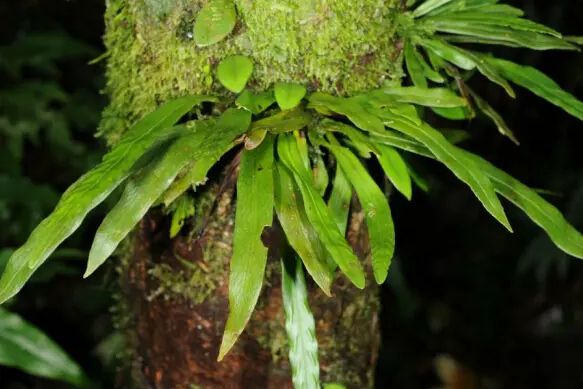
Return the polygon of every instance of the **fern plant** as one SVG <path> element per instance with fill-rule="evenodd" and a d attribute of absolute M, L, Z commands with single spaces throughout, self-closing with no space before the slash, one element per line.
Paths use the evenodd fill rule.
<path fill-rule="evenodd" d="M 514 98 L 513 84 L 524 87 L 583 121 L 583 104 L 536 69 L 501 59 L 474 49 L 482 44 L 541 49 L 577 50 L 578 39 L 564 38 L 560 33 L 524 18 L 521 10 L 492 0 L 430 0 L 422 2 L 409 1 L 399 16 L 398 34 L 403 43 L 403 56 L 409 84 L 391 83 L 352 96 L 338 97 L 294 83 L 278 83 L 264 92 L 245 88 L 253 72 L 253 61 L 238 54 L 225 59 L 216 67 L 217 78 L 232 94 L 227 97 L 187 96 L 169 101 L 134 124 L 95 168 L 84 175 L 65 192 L 55 210 L 34 231 L 27 242 L 12 255 L 0 282 L 0 302 L 14 296 L 51 253 L 77 229 L 89 211 L 105 200 L 118 187 L 124 188 L 120 199 L 99 226 L 89 255 L 86 277 L 102 265 L 150 208 L 158 206 L 175 207 L 177 220 L 188 216 L 188 207 L 180 204 L 182 194 L 202 183 L 213 165 L 234 148 L 240 161 L 237 185 L 237 205 L 229 286 L 230 310 L 218 359 L 227 354 L 245 328 L 259 298 L 267 260 L 267 250 L 260 236 L 276 217 L 294 255 L 282 259 L 282 290 L 294 384 L 298 388 L 319 388 L 319 370 L 313 318 L 309 310 L 303 268 L 328 296 L 337 270 L 360 289 L 366 284 L 364 267 L 345 239 L 351 197 L 355 194 L 363 210 L 370 244 L 374 282 L 383 283 L 387 277 L 395 247 L 395 231 L 387 196 L 371 176 L 369 166 L 378 166 L 398 191 L 411 200 L 413 182 L 410 169 L 401 153 L 414 153 L 441 162 L 473 192 L 486 211 L 506 229 L 513 231 L 498 196 L 506 198 L 540 226 L 560 250 L 583 259 L 583 236 L 568 223 L 559 211 L 534 191 L 475 154 L 458 147 L 448 133 L 435 128 L 423 118 L 427 109 L 450 120 L 465 120 L 479 113 L 488 116 L 502 134 L 518 142 L 500 115 L 468 85 L 469 78 L 478 73 L 504 88 Z M 235 26 L 236 12 L 231 2 L 215 0 L 202 9 L 195 24 L 198 45 L 211 45 L 226 37 Z M 197 111 L 194 118 L 178 124 L 180 119 L 202 104 L 213 105 L 214 116 Z M 180 219 L 174 223 L 174 235 L 179 227 Z M 333 167 L 323 161 L 334 160 Z"/>

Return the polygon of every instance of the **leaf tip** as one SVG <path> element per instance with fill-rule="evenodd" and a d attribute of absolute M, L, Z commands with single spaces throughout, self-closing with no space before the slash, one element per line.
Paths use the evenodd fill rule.
<path fill-rule="evenodd" d="M 235 333 L 229 332 L 225 332 L 223 336 L 223 338 L 219 351 L 217 359 L 218 362 L 222 361 L 226 355 L 231 349 L 235 343 L 238 337 Z"/>

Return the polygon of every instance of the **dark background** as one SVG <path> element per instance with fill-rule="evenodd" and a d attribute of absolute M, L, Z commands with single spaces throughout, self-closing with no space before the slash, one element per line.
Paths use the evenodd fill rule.
<path fill-rule="evenodd" d="M 397 231 L 397 253 L 388 284 L 382 289 L 383 309 L 381 318 L 383 341 L 377 373 L 378 388 L 418 389 L 527 388 L 564 389 L 583 388 L 583 264 L 559 252 L 533 223 L 511 205 L 506 207 L 516 233 L 510 235 L 486 214 L 469 190 L 434 162 L 414 158 L 410 162 L 429 183 L 430 192 L 415 191 L 412 203 L 395 194 L 392 204 Z M 0 264 L 8 248 L 21 245 L 34 225 L 52 209 L 60 193 L 77 177 L 96 162 L 105 150 L 101 141 L 92 137 L 107 99 L 99 92 L 104 86 L 103 63 L 87 64 L 105 51 L 101 43 L 103 0 L 44 1 L 24 0 L 0 2 Z M 499 88 L 477 78 L 469 81 L 507 120 L 522 144 L 518 147 L 499 135 L 489 122 L 476 119 L 464 126 L 473 135 L 463 146 L 483 156 L 532 187 L 548 190 L 548 197 L 579 230 L 583 230 L 583 123 L 521 89 L 515 102 Z M 111 388 L 115 371 L 115 355 L 121 347 L 110 317 L 116 278 L 111 270 L 82 282 L 83 260 L 103 211 L 98 209 L 84 226 L 8 307 L 39 327 L 61 344 L 103 388 Z M 500 48 L 494 51 L 501 56 L 538 67 L 579 98 L 583 98 L 583 54 L 568 52 L 536 52 Z M 512 0 L 512 4 L 522 7 L 529 17 L 572 35 L 583 34 L 583 2 L 564 0 L 550 1 Z M 0 367 L 0 388 L 66 388 L 64 384 L 38 379 L 15 370 Z"/>

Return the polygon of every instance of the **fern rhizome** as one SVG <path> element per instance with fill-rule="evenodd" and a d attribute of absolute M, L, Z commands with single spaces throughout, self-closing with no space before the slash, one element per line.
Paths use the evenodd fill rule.
<path fill-rule="evenodd" d="M 282 259 L 282 291 L 294 385 L 298 388 L 320 388 L 315 323 L 308 305 L 304 270 L 328 296 L 338 271 L 360 289 L 365 286 L 365 270 L 345 238 L 351 198 L 355 195 L 363 211 L 370 244 L 370 258 L 375 282 L 382 283 L 386 280 L 395 248 L 395 232 L 387 195 L 368 171 L 373 168 L 384 172 L 390 184 L 409 200 L 415 182 L 404 154 L 411 153 L 442 163 L 473 192 L 486 211 L 508 230 L 513 231 L 499 198 L 506 198 L 546 232 L 557 247 L 576 258 L 583 258 L 583 236 L 573 228 L 558 210 L 536 192 L 480 157 L 457 146 L 455 137 L 423 120 L 428 109 L 449 120 L 465 120 L 481 114 L 491 119 L 498 131 L 515 143 L 519 142 L 503 119 L 470 85 L 471 77 L 480 75 L 503 88 L 511 98 L 515 98 L 514 86 L 521 86 L 583 121 L 583 104 L 538 70 L 499 58 L 479 50 L 482 45 L 499 45 L 540 50 L 578 50 L 579 38 L 566 38 L 555 30 L 524 18 L 521 10 L 494 0 L 431 0 L 406 2 L 398 14 L 396 35 L 401 43 L 399 55 L 406 77 L 351 96 L 340 96 L 294 82 L 277 82 L 267 89 L 246 88 L 255 66 L 251 56 L 229 55 L 212 70 L 226 90 L 221 97 L 206 95 L 185 96 L 167 101 L 135 123 L 107 153 L 100 164 L 80 178 L 63 195 L 55 210 L 33 231 L 27 242 L 12 255 L 0 282 L 0 302 L 14 296 L 59 245 L 76 230 L 88 213 L 119 187 L 124 187 L 121 197 L 99 226 L 89 255 L 86 277 L 101 266 L 150 209 L 158 206 L 173 210 L 172 236 L 177 234 L 182 220 L 192 214 L 184 196 L 206 180 L 208 172 L 221 158 L 238 158 L 237 203 L 229 286 L 230 311 L 218 357 L 222 359 L 236 342 L 250 318 L 261 291 L 268 253 L 260 235 L 277 219 L 293 255 Z M 196 45 L 207 46 L 226 39 L 237 23 L 237 9 L 231 0 L 211 0 L 198 14 L 193 28 Z"/>

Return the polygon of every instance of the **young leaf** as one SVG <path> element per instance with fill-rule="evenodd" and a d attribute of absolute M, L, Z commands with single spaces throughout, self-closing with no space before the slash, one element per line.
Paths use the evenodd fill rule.
<path fill-rule="evenodd" d="M 288 261 L 282 259 L 282 297 L 285 316 L 285 326 L 288 338 L 289 357 L 292 373 L 292 379 L 295 389 L 320 389 L 319 374 L 320 368 L 318 358 L 318 345 L 316 337 L 315 321 L 309 307 L 308 293 L 301 262 L 295 258 Z"/>
<path fill-rule="evenodd" d="M 494 122 L 498 130 L 502 135 L 507 136 L 511 140 L 517 145 L 519 144 L 517 139 L 502 117 L 489 105 L 489 103 L 471 90 L 470 89 L 470 93 L 479 110 L 483 112 L 487 116 Z"/>
<path fill-rule="evenodd" d="M 100 164 L 84 175 L 65 192 L 53 212 L 36 227 L 25 244 L 14 252 L 0 280 L 0 304 L 18 292 L 32 274 L 64 240 L 76 230 L 89 211 L 102 202 L 126 177 L 135 163 L 148 149 L 158 141 L 159 132 L 170 127 L 197 104 L 206 101 L 215 101 L 215 97 L 205 96 L 187 96 L 168 102 L 155 111 L 147 115 L 128 130 L 117 145 L 105 156 Z"/>
<path fill-rule="evenodd" d="M 233 145 L 233 140 L 246 131 L 249 124 L 248 118 L 250 114 L 246 111 L 234 109 L 226 111 L 217 122 L 213 120 L 199 122 L 192 134 L 177 139 L 170 147 L 165 154 L 145 168 L 143 173 L 129 181 L 119 201 L 103 220 L 96 233 L 89 255 L 87 269 L 84 277 L 91 275 L 114 251 L 120 243 L 172 183 L 180 171 L 192 161 L 212 160 L 216 161 L 228 149 Z M 231 118 L 232 123 L 225 123 L 226 118 Z"/>
<path fill-rule="evenodd" d="M 345 235 L 348 222 L 348 218 L 350 209 L 350 205 L 352 197 L 352 189 L 348 180 L 345 174 L 341 169 L 337 167 L 329 200 L 328 201 L 328 207 L 335 222 L 343 236 Z"/>
<path fill-rule="evenodd" d="M 301 194 L 293 180 L 291 174 L 285 166 L 278 163 L 275 176 L 275 207 L 279 221 L 290 245 L 302 260 L 310 274 L 316 283 L 327 295 L 331 295 L 330 289 L 333 279 L 334 274 L 328 260 L 329 255 L 318 237 L 318 234 L 308 220 L 304 210 Z"/>
<path fill-rule="evenodd" d="M 253 311 L 259 297 L 263 280 L 268 251 L 262 241 L 261 236 L 265 228 L 272 225 L 273 218 L 274 196 L 273 168 L 274 160 L 273 139 L 270 135 L 258 148 L 250 151 L 244 151 L 241 160 L 239 176 L 237 183 L 237 208 L 236 212 L 233 251 L 230 268 L 229 291 L 229 313 L 218 357 L 219 362 L 232 347 L 244 329 Z"/>
<path fill-rule="evenodd" d="M 365 288 L 365 278 L 363 269 L 355 255 L 337 226 L 329 210 L 313 185 L 312 177 L 304 162 L 295 139 L 292 135 L 283 135 L 278 137 L 278 153 L 281 161 L 293 174 L 295 181 L 301 192 L 307 217 L 333 259 L 348 278 L 359 288 Z"/>
<path fill-rule="evenodd" d="M 314 181 L 314 185 L 322 197 L 323 197 L 329 184 L 329 177 L 327 168 L 321 154 L 318 152 L 314 158 L 315 160 L 314 165 L 312 169 L 312 173 Z"/>
<path fill-rule="evenodd" d="M 283 110 L 287 110 L 295 108 L 299 104 L 306 94 L 306 89 L 303 85 L 292 83 L 286 83 L 280 82 L 276 83 L 274 88 L 275 98 L 279 106 Z"/>
<path fill-rule="evenodd" d="M 194 201 L 191 197 L 187 196 L 181 196 L 178 200 L 174 208 L 172 215 L 170 231 L 169 235 L 171 239 L 177 236 L 184 224 L 187 219 L 192 217 L 195 213 L 195 208 Z"/>
<path fill-rule="evenodd" d="M 417 125 L 412 122 L 381 110 L 376 113 L 384 119 L 388 127 L 393 128 L 409 136 L 424 145 L 461 180 L 467 184 L 481 202 L 488 212 L 510 231 L 512 230 L 502 207 L 487 176 L 462 154 L 458 148 L 448 142 L 443 135 L 433 128 L 426 124 Z"/>
<path fill-rule="evenodd" d="M 240 94 L 236 100 L 237 105 L 246 109 L 256 115 L 261 113 L 264 111 L 275 102 L 275 98 L 273 94 L 273 91 L 269 90 L 255 94 L 247 89 Z"/>
<path fill-rule="evenodd" d="M 382 168 L 388 178 L 398 191 L 402 193 L 408 200 L 411 200 L 412 194 L 411 178 L 406 164 L 399 153 L 394 149 L 389 146 L 376 144 L 377 149 L 381 152 L 376 155 Z"/>
<path fill-rule="evenodd" d="M 497 68 L 503 77 L 531 91 L 540 97 L 561 108 L 578 119 L 583 120 L 583 102 L 579 101 L 575 96 L 565 91 L 556 83 L 542 72 L 532 67 L 520 65 L 509 61 L 495 58 L 488 58 L 487 61 Z"/>
<path fill-rule="evenodd" d="M 219 64 L 217 68 L 217 76 L 222 85 L 229 90 L 235 93 L 241 92 L 245 87 L 253 71 L 253 62 L 248 57 L 240 55 L 235 55 L 223 59 Z"/>
<path fill-rule="evenodd" d="M 196 18 L 194 26 L 194 40 L 197 45 L 201 47 L 212 45 L 222 40 L 229 35 L 235 26 L 237 17 L 236 13 L 235 6 L 232 0 L 210 0 L 200 11 Z"/>
<path fill-rule="evenodd" d="M 404 54 L 405 62 L 408 74 L 412 82 L 415 86 L 423 88 L 427 88 L 428 84 L 426 78 L 423 65 L 422 64 L 422 59 L 416 49 L 414 45 L 410 42 L 406 42 L 404 50 Z"/>
<path fill-rule="evenodd" d="M 88 381 L 81 369 L 57 344 L 37 328 L 26 322 L 19 316 L 0 307 L 0 365 L 8 366 L 20 369 L 34 375 L 64 381 L 76 386 L 85 386 Z"/>
<path fill-rule="evenodd" d="M 357 194 L 364 212 L 368 231 L 371 250 L 371 257 L 373 272 L 376 282 L 380 284 L 385 281 L 394 251 L 395 242 L 394 229 L 391 213 L 388 203 L 388 200 L 362 165 L 358 160 L 358 158 L 347 149 L 343 147 L 335 145 L 325 145 L 332 151 L 338 162 L 340 169 L 345 173 Z"/>

